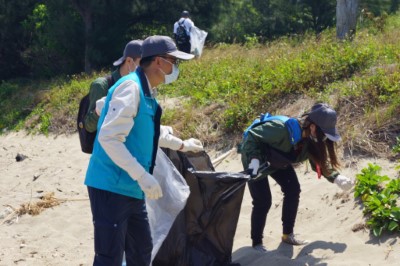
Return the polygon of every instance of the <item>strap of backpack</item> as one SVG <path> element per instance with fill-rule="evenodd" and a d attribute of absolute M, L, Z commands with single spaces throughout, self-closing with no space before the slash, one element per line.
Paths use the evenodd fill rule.
<path fill-rule="evenodd" d="M 110 75 L 106 76 L 106 77 L 108 85 L 108 89 L 110 89 L 115 83 L 115 82 L 112 75 Z"/>
<path fill-rule="evenodd" d="M 180 26 L 184 26 L 182 27 L 186 30 L 185 24 L 184 23 L 186 19 L 185 19 L 181 22 L 178 21 L 178 25 Z"/>

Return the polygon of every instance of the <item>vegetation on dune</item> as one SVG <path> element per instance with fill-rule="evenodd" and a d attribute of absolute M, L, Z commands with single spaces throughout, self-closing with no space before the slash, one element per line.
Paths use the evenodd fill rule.
<path fill-rule="evenodd" d="M 356 175 L 356 183 L 353 196 L 361 201 L 363 208 L 363 212 L 366 217 L 366 227 L 370 229 L 373 234 L 378 237 L 382 235 L 384 232 L 393 233 L 400 233 L 400 202 L 399 198 L 400 194 L 400 178 L 391 178 L 385 175 L 380 175 L 381 167 L 375 164 L 369 164 L 367 168 L 362 169 L 360 173 Z M 400 151 L 400 138 L 397 138 L 397 142 L 392 151 L 398 155 Z M 396 168 L 400 169 L 398 165 Z"/>
<path fill-rule="evenodd" d="M 174 97 L 183 96 L 183 104 L 177 109 L 169 108 L 164 112 L 163 123 L 174 126 L 176 133 L 182 137 L 195 136 L 210 144 L 225 141 L 223 145 L 235 145 L 233 140 L 239 139 L 243 129 L 261 112 L 284 113 L 291 115 L 299 115 L 315 101 L 326 101 L 335 107 L 339 114 L 339 126 L 347 152 L 384 153 L 395 143 L 395 139 L 400 131 L 398 116 L 400 108 L 400 73 L 399 69 L 400 51 L 398 44 L 400 40 L 400 16 L 387 17 L 383 30 L 378 30 L 374 24 L 358 32 L 356 37 L 350 42 L 337 42 L 334 31 L 328 30 L 318 36 L 308 35 L 281 38 L 265 45 L 258 44 L 256 39 L 251 38 L 243 45 L 219 44 L 206 48 L 201 58 L 180 64 L 181 74 L 179 80 L 170 85 L 165 85 L 160 88 L 160 97 Z M 71 76 L 64 78 L 55 78 L 49 81 L 12 81 L 2 82 L 0 86 L 1 103 L 0 130 L 13 130 L 26 129 L 31 132 L 50 133 L 70 133 L 75 131 L 75 122 L 79 101 L 83 95 L 87 93 L 91 80 L 105 72 L 91 75 Z M 291 110 L 290 105 L 300 99 L 307 99 L 309 104 L 302 105 L 300 109 Z"/>
<path fill-rule="evenodd" d="M 327 101 L 337 109 L 340 115 L 339 124 L 347 151 L 370 152 L 384 153 L 393 143 L 400 130 L 400 125 L 397 117 L 400 109 L 399 78 L 399 68 L 400 50 L 398 46 L 399 36 L 396 27 L 400 21 L 396 16 L 388 21 L 385 32 L 376 31 L 374 27 L 362 30 L 352 42 L 337 42 L 332 31 L 327 31 L 317 38 L 310 36 L 298 38 L 282 38 L 266 46 L 254 44 L 241 46 L 235 45 L 219 45 L 210 50 L 199 60 L 182 64 L 182 78 L 172 85 L 166 86 L 162 92 L 172 96 L 186 96 L 190 99 L 185 110 L 168 117 L 167 123 L 179 123 L 183 133 L 187 136 L 193 133 L 192 129 L 202 119 L 203 113 L 191 110 L 207 110 L 207 115 L 212 117 L 211 127 L 221 129 L 220 134 L 232 133 L 238 135 L 260 112 L 287 112 L 288 103 L 294 102 L 298 99 L 306 97 L 314 101 Z M 308 106 L 302 106 L 303 110 L 290 111 L 289 115 L 300 115 Z M 182 113 L 190 113 L 191 115 L 182 119 Z M 209 108 L 215 109 L 210 113 Z"/>
<path fill-rule="evenodd" d="M 49 81 L 36 81 L 20 80 L 13 82 L 2 82 L 0 86 L 0 96 L 2 100 L 0 104 L 0 130 L 26 130 L 31 133 L 41 133 L 45 134 L 52 133 L 60 134 L 65 133 L 71 133 L 76 131 L 76 118 L 80 99 L 87 93 L 94 76 L 72 76 L 65 78 L 55 78 Z"/>

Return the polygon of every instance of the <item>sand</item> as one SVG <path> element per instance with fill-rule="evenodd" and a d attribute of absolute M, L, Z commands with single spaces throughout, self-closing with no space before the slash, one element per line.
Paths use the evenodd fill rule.
<path fill-rule="evenodd" d="M 65 136 L 27 136 L 24 132 L 0 135 L 0 265 L 91 265 L 93 256 L 93 231 L 88 196 L 83 182 L 89 156 L 81 152 L 77 135 Z M 342 193 L 339 188 L 323 179 L 318 180 L 315 173 L 307 170 L 306 165 L 301 165 L 297 168 L 302 190 L 295 231 L 300 237 L 310 242 L 304 246 L 292 246 L 281 243 L 281 214 L 282 196 L 279 186 L 271 179 L 273 202 L 264 232 L 267 253 L 258 253 L 251 248 L 250 230 L 251 198 L 246 187 L 233 248 L 233 262 L 239 262 L 242 266 L 275 265 L 399 265 L 400 257 L 400 235 L 384 235 L 379 238 L 372 236 L 367 229 L 353 232 L 352 228 L 365 222 L 360 204 L 353 197 L 353 192 Z M 397 175 L 394 169 L 395 163 L 382 159 L 371 158 L 360 160 L 354 159 L 345 161 L 350 167 L 342 169 L 342 174 L 353 177 L 369 163 L 376 163 L 383 167 L 382 173 L 393 177 Z M 43 202 L 43 197 L 54 192 L 54 198 L 46 203 L 55 203 L 59 205 L 39 210 L 37 215 L 24 214 L 17 215 L 23 203 L 33 207 L 38 202 Z M 216 167 L 217 171 L 226 171 L 237 172 L 241 171 L 240 157 L 233 150 L 230 155 Z M 16 157 L 19 153 L 27 157 L 17 163 Z M 220 155 L 214 151 L 208 151 L 212 159 Z"/>

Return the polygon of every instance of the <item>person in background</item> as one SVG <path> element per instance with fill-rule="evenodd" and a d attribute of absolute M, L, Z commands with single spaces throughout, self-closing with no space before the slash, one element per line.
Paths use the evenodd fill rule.
<path fill-rule="evenodd" d="M 263 233 L 268 212 L 271 206 L 271 195 L 268 174 L 279 184 L 283 193 L 282 219 L 283 229 L 282 241 L 292 245 L 301 245 L 308 242 L 297 239 L 294 234 L 294 227 L 298 208 L 301 188 L 297 176 L 292 164 L 309 160 L 313 169 L 318 173 L 318 178 L 322 175 L 330 182 L 335 184 L 345 191 L 351 189 L 353 181 L 349 178 L 338 173 L 339 163 L 336 153 L 336 142 L 340 140 L 340 136 L 336 127 L 337 114 L 331 107 L 324 103 L 319 103 L 314 105 L 308 113 L 304 115 L 299 123 L 301 134 L 301 141 L 294 145 L 290 141 L 289 133 L 283 121 L 277 120 L 267 121 L 249 130 L 247 136 L 243 141 L 241 148 L 243 166 L 253 176 L 259 175 L 255 180 L 248 183 L 253 205 L 251 220 L 251 236 L 253 249 L 263 252 L 267 252 L 263 242 Z M 268 168 L 261 167 L 266 161 L 270 164 Z"/>
<path fill-rule="evenodd" d="M 191 48 L 190 39 L 190 34 L 191 30 L 194 25 L 194 22 L 190 19 L 190 15 L 188 11 L 183 11 L 181 14 L 181 18 L 177 21 L 174 24 L 173 32 L 175 40 L 176 43 L 179 50 L 188 53 L 190 53 Z"/>
<path fill-rule="evenodd" d="M 146 200 L 156 200 L 164 195 L 159 184 L 152 174 L 155 161 L 160 132 L 160 122 L 162 111 L 155 97 L 155 88 L 162 83 L 170 83 L 176 80 L 179 74 L 178 60 L 186 60 L 193 59 L 193 55 L 179 51 L 171 38 L 166 36 L 151 36 L 144 40 L 142 46 L 142 59 L 137 70 L 119 79 L 108 92 L 98 123 L 98 131 L 84 182 L 87 187 L 90 201 L 94 228 L 94 234 L 95 256 L 93 265 L 121 265 L 125 251 L 127 265 L 149 265 L 151 260 L 152 242 L 146 207 Z M 193 140 L 179 142 L 181 151 L 186 151 L 190 149 L 203 149 Z"/>
<path fill-rule="evenodd" d="M 107 77 L 100 77 L 93 81 L 90 86 L 89 97 L 90 104 L 89 105 L 89 109 L 84 119 L 84 124 L 86 131 L 91 132 L 95 132 L 97 129 L 97 124 L 99 117 L 95 110 L 96 106 L 96 101 L 107 95 L 110 85 L 114 84 L 117 81 L 122 77 L 136 70 L 136 68 L 139 64 L 141 57 L 141 50 L 142 40 L 132 40 L 126 44 L 122 57 L 115 61 L 113 65 L 117 67 L 117 69 L 111 73 L 111 81 L 107 80 Z"/>

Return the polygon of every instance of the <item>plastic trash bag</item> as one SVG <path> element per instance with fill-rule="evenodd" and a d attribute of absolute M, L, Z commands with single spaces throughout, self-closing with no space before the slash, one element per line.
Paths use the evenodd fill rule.
<path fill-rule="evenodd" d="M 183 210 L 190 192 L 189 188 L 186 182 L 174 165 L 161 149 L 158 149 L 153 175 L 157 180 L 159 182 L 163 192 L 163 197 L 157 200 L 152 200 L 146 199 L 146 205 L 153 242 L 152 259 L 153 260 L 169 231 L 178 214 Z"/>
<path fill-rule="evenodd" d="M 191 29 L 190 36 L 191 49 L 191 53 L 199 57 L 201 56 L 205 41 L 206 38 L 208 34 L 206 31 L 202 30 L 195 26 L 194 25 Z"/>
<path fill-rule="evenodd" d="M 186 180 L 191 192 L 184 209 L 178 216 L 153 261 L 153 266 L 215 266 L 230 265 L 234 239 L 246 182 L 249 176 L 241 173 L 215 172 L 209 157 L 205 152 L 197 153 L 184 153 L 167 150 L 166 153 Z"/>

